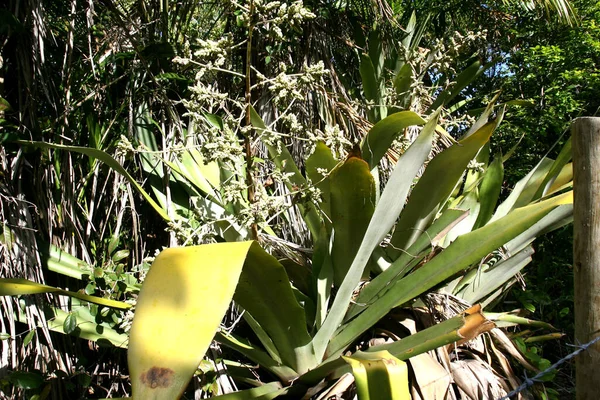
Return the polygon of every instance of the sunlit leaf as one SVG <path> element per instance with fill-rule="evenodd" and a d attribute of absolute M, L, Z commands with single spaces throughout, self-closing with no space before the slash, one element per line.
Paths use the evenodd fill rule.
<path fill-rule="evenodd" d="M 176 399 L 181 395 L 203 357 L 232 298 L 240 274 L 252 242 L 239 242 L 167 249 L 160 253 L 150 268 L 139 296 L 130 335 L 128 361 L 134 399 Z"/>
<path fill-rule="evenodd" d="M 356 383 L 358 398 L 360 400 L 375 400 L 379 399 L 400 400 L 411 400 L 409 389 L 408 370 L 406 363 L 394 357 L 388 351 L 380 351 L 378 352 L 358 352 L 348 357 L 342 357 L 352 368 Z"/>
<path fill-rule="evenodd" d="M 24 279 L 8 279 L 0 278 L 0 296 L 14 296 L 31 294 L 50 293 L 54 293 L 76 298 L 93 303 L 119 309 L 127 309 L 131 307 L 131 305 L 123 302 L 88 295 L 77 292 L 72 292 L 49 286 L 40 284 Z"/>

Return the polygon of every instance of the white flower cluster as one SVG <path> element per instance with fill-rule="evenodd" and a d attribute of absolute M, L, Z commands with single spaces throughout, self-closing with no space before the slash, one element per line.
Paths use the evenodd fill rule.
<path fill-rule="evenodd" d="M 322 194 L 321 190 L 316 187 L 317 186 L 310 186 L 304 187 L 299 190 L 297 195 L 295 199 L 298 203 L 303 204 L 321 204 L 323 200 L 322 198 Z"/>
<path fill-rule="evenodd" d="M 132 154 L 136 151 L 134 147 L 127 137 L 125 135 L 121 135 L 119 140 L 117 144 L 116 153 L 116 157 L 123 156 L 127 156 Z"/>
<path fill-rule="evenodd" d="M 467 170 L 470 170 L 476 172 L 483 173 L 484 171 L 484 169 L 485 163 L 480 163 L 475 159 L 474 159 L 470 161 L 467 167 Z"/>
<path fill-rule="evenodd" d="M 301 72 L 296 74 L 288 74 L 282 72 L 272 79 L 266 79 L 262 76 L 259 78 L 263 78 L 263 84 L 268 84 L 268 89 L 274 94 L 273 101 L 276 105 L 285 101 L 300 100 L 304 100 L 304 90 L 311 89 L 320 82 L 322 78 L 330 72 L 324 66 L 323 62 L 320 61 L 312 66 L 303 65 Z"/>
<path fill-rule="evenodd" d="M 231 204 L 240 203 L 244 201 L 243 193 L 245 193 L 248 187 L 245 183 L 237 180 L 229 180 L 226 185 L 223 186 L 223 199 L 226 204 Z"/>
<path fill-rule="evenodd" d="M 300 90 L 297 77 L 293 75 L 289 75 L 282 72 L 269 82 L 271 83 L 268 88 L 274 95 L 273 100 L 275 104 L 279 104 L 283 100 L 288 100 L 293 99 L 298 100 L 302 100 L 304 96 L 301 90 Z"/>
<path fill-rule="evenodd" d="M 329 70 L 324 67 L 323 61 L 318 61 L 317 63 L 310 66 L 304 64 L 302 70 L 302 74 L 300 80 L 305 84 L 313 84 L 319 81 L 320 79 L 329 74 Z"/>
<path fill-rule="evenodd" d="M 282 39 L 284 35 L 281 29 L 282 27 L 287 30 L 290 28 L 295 29 L 299 29 L 302 23 L 307 20 L 315 18 L 315 14 L 305 7 L 302 0 L 297 0 L 288 5 L 287 3 L 279 1 L 273 1 L 253 0 L 254 4 L 254 15 L 250 16 L 250 7 L 244 7 L 234 3 L 242 12 L 238 20 L 248 27 L 251 17 L 258 28 L 265 31 L 266 34 L 274 33 L 277 38 Z"/>
<path fill-rule="evenodd" d="M 460 132 L 467 128 L 471 126 L 476 122 L 476 118 L 466 113 L 458 116 L 452 115 L 448 113 L 444 112 L 442 120 L 443 120 L 442 125 L 447 132 L 452 133 L 456 132 Z"/>
<path fill-rule="evenodd" d="M 197 41 L 200 47 L 197 51 L 194 52 L 194 56 L 202 60 L 210 62 L 213 65 L 217 67 L 221 67 L 225 65 L 228 54 L 232 44 L 232 39 L 231 35 L 226 35 L 217 40 L 208 40 L 198 39 Z"/>
<path fill-rule="evenodd" d="M 277 12 L 277 16 L 274 20 L 275 23 L 279 25 L 286 25 L 294 27 L 299 26 L 303 21 L 315 18 L 315 14 L 311 12 L 308 8 L 304 7 L 302 0 L 296 0 L 289 6 L 285 3 L 281 4 Z"/>
<path fill-rule="evenodd" d="M 134 316 L 134 312 L 136 301 L 135 299 L 128 299 L 124 301 L 124 302 L 134 306 L 126 310 L 121 311 L 117 317 L 117 321 L 116 328 L 121 329 L 125 332 L 129 332 L 132 326 Z"/>
<path fill-rule="evenodd" d="M 221 161 L 223 164 L 229 162 L 233 165 L 237 165 L 243 157 L 243 150 L 237 138 L 233 134 L 229 134 L 216 128 L 210 128 L 203 132 L 205 139 L 201 146 L 201 151 L 203 156 L 207 162 L 216 161 Z"/>
<path fill-rule="evenodd" d="M 195 85 L 189 89 L 193 93 L 191 101 L 183 101 L 186 107 L 191 110 L 201 108 L 205 108 L 209 110 L 214 109 L 218 109 L 224 107 L 225 103 L 228 99 L 229 95 L 228 93 L 219 91 L 215 83 L 204 83 L 201 79 L 197 79 Z"/>
<path fill-rule="evenodd" d="M 317 129 L 314 133 L 308 132 L 309 139 L 312 143 L 313 146 L 310 152 L 312 153 L 317 142 L 321 141 L 327 145 L 331 150 L 335 158 L 339 160 L 347 154 L 347 149 L 353 145 L 346 137 L 343 130 L 337 125 L 325 127 L 325 133 Z"/>
<path fill-rule="evenodd" d="M 285 114 L 280 117 L 280 120 L 284 126 L 288 129 L 289 133 L 294 136 L 300 136 L 305 131 L 305 127 L 299 122 L 297 116 L 294 114 Z"/>
<path fill-rule="evenodd" d="M 268 221 L 268 218 L 281 212 L 286 206 L 284 197 L 278 196 L 271 196 L 267 194 L 263 186 L 257 185 L 256 189 L 254 202 L 248 207 L 242 210 L 239 216 L 240 224 L 249 228 L 252 224 Z"/>

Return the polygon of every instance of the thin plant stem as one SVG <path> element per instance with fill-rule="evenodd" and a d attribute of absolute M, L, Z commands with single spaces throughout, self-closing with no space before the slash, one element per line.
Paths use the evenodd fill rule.
<path fill-rule="evenodd" d="M 255 192 L 253 174 L 253 165 L 252 138 L 254 134 L 254 130 L 252 127 L 250 110 L 252 98 L 251 99 L 252 84 L 251 80 L 252 48 L 254 21 L 253 23 L 254 11 L 254 0 L 250 0 L 249 14 L 248 37 L 246 52 L 246 84 L 245 95 L 246 107 L 245 124 L 247 128 L 244 141 L 246 156 L 246 181 L 248 188 L 248 200 L 251 205 L 255 203 Z M 251 222 L 251 234 L 253 240 L 258 240 L 258 229 L 256 221 Z"/>

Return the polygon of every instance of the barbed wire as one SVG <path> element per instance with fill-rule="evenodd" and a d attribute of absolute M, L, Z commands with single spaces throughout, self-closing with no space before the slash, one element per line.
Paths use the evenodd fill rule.
<path fill-rule="evenodd" d="M 542 382 L 541 378 L 550 372 L 557 369 L 560 365 L 570 360 L 586 350 L 595 343 L 600 341 L 600 336 L 587 343 L 582 345 L 569 345 L 573 347 L 578 347 L 578 349 L 550 366 L 533 377 L 529 379 L 526 375 L 524 382 L 518 387 L 506 395 L 497 400 L 508 400 L 513 396 L 517 394 L 538 382 Z"/>

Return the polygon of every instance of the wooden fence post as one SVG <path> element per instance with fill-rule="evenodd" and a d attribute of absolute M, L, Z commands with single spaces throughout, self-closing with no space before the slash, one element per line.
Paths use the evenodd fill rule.
<path fill-rule="evenodd" d="M 573 249 L 574 285 L 575 339 L 578 344 L 588 343 L 600 334 L 600 118 L 589 117 L 575 119 L 572 125 L 572 140 L 574 183 L 574 240 Z M 576 400 L 600 399 L 600 342 L 598 342 L 576 357 Z"/>

